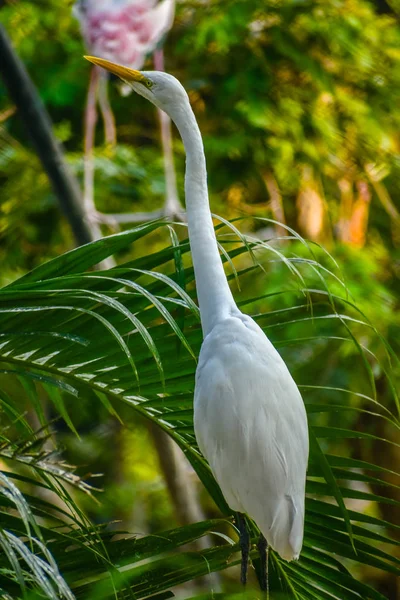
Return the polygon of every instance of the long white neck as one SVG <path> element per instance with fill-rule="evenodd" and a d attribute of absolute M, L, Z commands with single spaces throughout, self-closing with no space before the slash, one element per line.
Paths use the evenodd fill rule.
<path fill-rule="evenodd" d="M 171 116 L 179 131 L 183 141 L 186 153 L 185 194 L 189 236 L 203 333 L 204 337 L 210 332 L 217 322 L 238 311 L 227 281 L 219 252 L 210 210 L 208 194 L 206 164 L 203 144 L 199 128 L 189 102 L 176 108 Z"/>

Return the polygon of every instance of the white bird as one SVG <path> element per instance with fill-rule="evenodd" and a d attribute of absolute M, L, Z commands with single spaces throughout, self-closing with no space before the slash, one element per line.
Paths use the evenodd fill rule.
<path fill-rule="evenodd" d="M 255 521 L 268 544 L 285 560 L 298 559 L 303 542 L 305 485 L 309 446 L 306 411 L 300 393 L 283 360 L 262 330 L 252 318 L 239 310 L 231 293 L 219 253 L 209 205 L 205 156 L 200 131 L 185 90 L 178 80 L 165 72 L 138 72 L 92 56 L 87 59 L 119 76 L 138 93 L 167 113 L 179 130 L 186 152 L 185 190 L 189 236 L 204 339 L 197 368 L 194 401 L 194 428 L 199 447 L 206 458 L 228 504 L 233 511 L 247 514 Z M 243 555 L 242 580 L 245 583 L 248 549 L 248 538 L 243 527 L 243 520 L 239 519 Z"/>

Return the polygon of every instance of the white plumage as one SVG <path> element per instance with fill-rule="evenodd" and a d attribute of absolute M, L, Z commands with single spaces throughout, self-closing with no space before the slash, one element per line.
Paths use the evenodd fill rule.
<path fill-rule="evenodd" d="M 306 415 L 302 398 L 283 360 L 256 323 L 248 316 L 238 312 L 217 324 L 205 338 L 201 350 L 196 376 L 195 403 L 194 407 L 196 436 L 200 449 L 207 459 L 229 506 L 235 511 L 246 513 L 254 519 L 270 546 L 287 560 L 299 557 L 303 536 L 305 481 L 308 453 L 308 435 Z"/>
<path fill-rule="evenodd" d="M 175 123 L 181 135 L 186 151 L 185 191 L 189 234 L 204 338 L 196 374 L 194 406 L 194 425 L 199 447 L 206 458 L 229 506 L 235 511 L 245 513 L 254 519 L 270 546 L 286 560 L 298 559 L 303 541 L 305 484 L 308 455 L 308 431 L 306 413 L 300 393 L 283 360 L 258 325 L 248 316 L 241 313 L 234 302 L 221 262 L 209 207 L 205 158 L 201 135 L 185 90 L 175 78 L 165 73 L 135 71 L 98 59 L 89 59 L 113 72 L 132 85 L 133 89 L 166 112 Z"/>

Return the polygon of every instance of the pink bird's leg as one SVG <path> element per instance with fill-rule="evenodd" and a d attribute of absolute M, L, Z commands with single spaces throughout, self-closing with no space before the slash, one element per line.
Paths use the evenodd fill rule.
<path fill-rule="evenodd" d="M 98 84 L 99 80 L 99 69 L 95 66 L 91 72 L 85 114 L 84 154 L 84 207 L 90 219 L 93 220 L 96 213 L 94 201 L 94 162 L 93 151 L 95 139 L 95 130 L 97 119 L 97 112 L 96 108 Z"/>
<path fill-rule="evenodd" d="M 167 114 L 158 108 L 158 114 L 160 122 L 161 132 L 161 137 L 164 161 L 164 168 L 166 184 L 166 198 L 164 206 L 164 212 L 165 216 L 182 218 L 183 209 L 180 203 L 177 190 L 176 175 L 174 162 L 172 142 L 171 121 Z M 163 50 L 159 49 L 154 52 L 154 65 L 157 71 L 164 71 L 164 59 Z"/>
<path fill-rule="evenodd" d="M 109 101 L 108 90 L 108 76 L 100 76 L 99 85 L 99 96 L 98 96 L 100 108 L 104 123 L 105 133 L 105 137 L 106 143 L 112 147 L 116 146 L 116 129 L 114 115 Z"/>

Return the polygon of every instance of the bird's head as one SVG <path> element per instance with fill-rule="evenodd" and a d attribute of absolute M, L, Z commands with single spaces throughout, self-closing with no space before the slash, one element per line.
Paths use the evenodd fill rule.
<path fill-rule="evenodd" d="M 147 99 L 159 108 L 166 112 L 169 116 L 173 118 L 176 108 L 188 101 L 188 97 L 184 88 L 178 80 L 168 73 L 156 71 L 137 71 L 97 57 L 85 56 L 85 58 L 94 64 L 101 67 L 118 76 L 136 92 Z"/>

